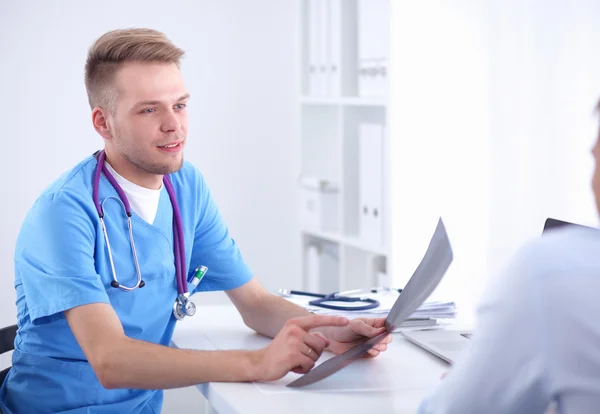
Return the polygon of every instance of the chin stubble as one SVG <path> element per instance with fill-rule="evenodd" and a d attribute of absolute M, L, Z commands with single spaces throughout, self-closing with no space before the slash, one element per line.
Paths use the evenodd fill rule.
<path fill-rule="evenodd" d="M 173 173 L 179 171 L 182 167 L 184 161 L 182 157 L 176 165 L 168 165 L 155 163 L 151 163 L 140 161 L 135 160 L 128 156 L 129 155 L 124 154 L 124 158 L 129 162 L 134 165 L 141 170 L 147 173 L 158 175 L 165 175 Z"/>

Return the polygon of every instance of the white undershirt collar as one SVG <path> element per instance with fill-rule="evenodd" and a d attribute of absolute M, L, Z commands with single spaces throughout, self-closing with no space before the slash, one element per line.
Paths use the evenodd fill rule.
<path fill-rule="evenodd" d="M 105 162 L 106 167 L 123 190 L 127 197 L 133 211 L 143 219 L 150 224 L 154 222 L 156 215 L 160 198 L 160 194 L 162 189 L 162 182 L 160 189 L 149 189 L 138 185 L 126 179 L 117 173 L 108 162 Z"/>

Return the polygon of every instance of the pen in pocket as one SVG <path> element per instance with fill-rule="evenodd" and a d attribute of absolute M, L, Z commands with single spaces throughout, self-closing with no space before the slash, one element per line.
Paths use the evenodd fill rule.
<path fill-rule="evenodd" d="M 209 269 L 205 266 L 200 266 L 196 267 L 193 277 L 187 282 L 194 288 L 197 286 L 205 275 L 208 270 Z"/>

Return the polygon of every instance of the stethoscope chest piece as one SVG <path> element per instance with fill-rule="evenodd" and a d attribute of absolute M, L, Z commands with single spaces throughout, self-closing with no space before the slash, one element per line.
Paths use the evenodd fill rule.
<path fill-rule="evenodd" d="M 185 297 L 180 295 L 176 300 L 173 307 L 173 311 L 174 317 L 178 320 L 182 320 L 187 316 L 192 317 L 196 312 L 196 306 L 194 302 Z"/>

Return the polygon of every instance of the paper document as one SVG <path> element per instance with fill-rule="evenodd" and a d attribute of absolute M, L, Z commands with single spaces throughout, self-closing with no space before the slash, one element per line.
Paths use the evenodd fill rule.
<path fill-rule="evenodd" d="M 388 333 L 392 332 L 414 313 L 426 298 L 430 296 L 441 280 L 453 260 L 452 248 L 443 222 L 440 218 L 428 248 L 421 262 L 411 277 L 403 291 L 397 298 L 387 316 L 385 322 L 387 331 L 353 348 L 322 363 L 301 377 L 286 386 L 291 387 L 301 387 L 321 380 L 340 370 L 353 361 L 360 357 L 385 337 Z"/>

